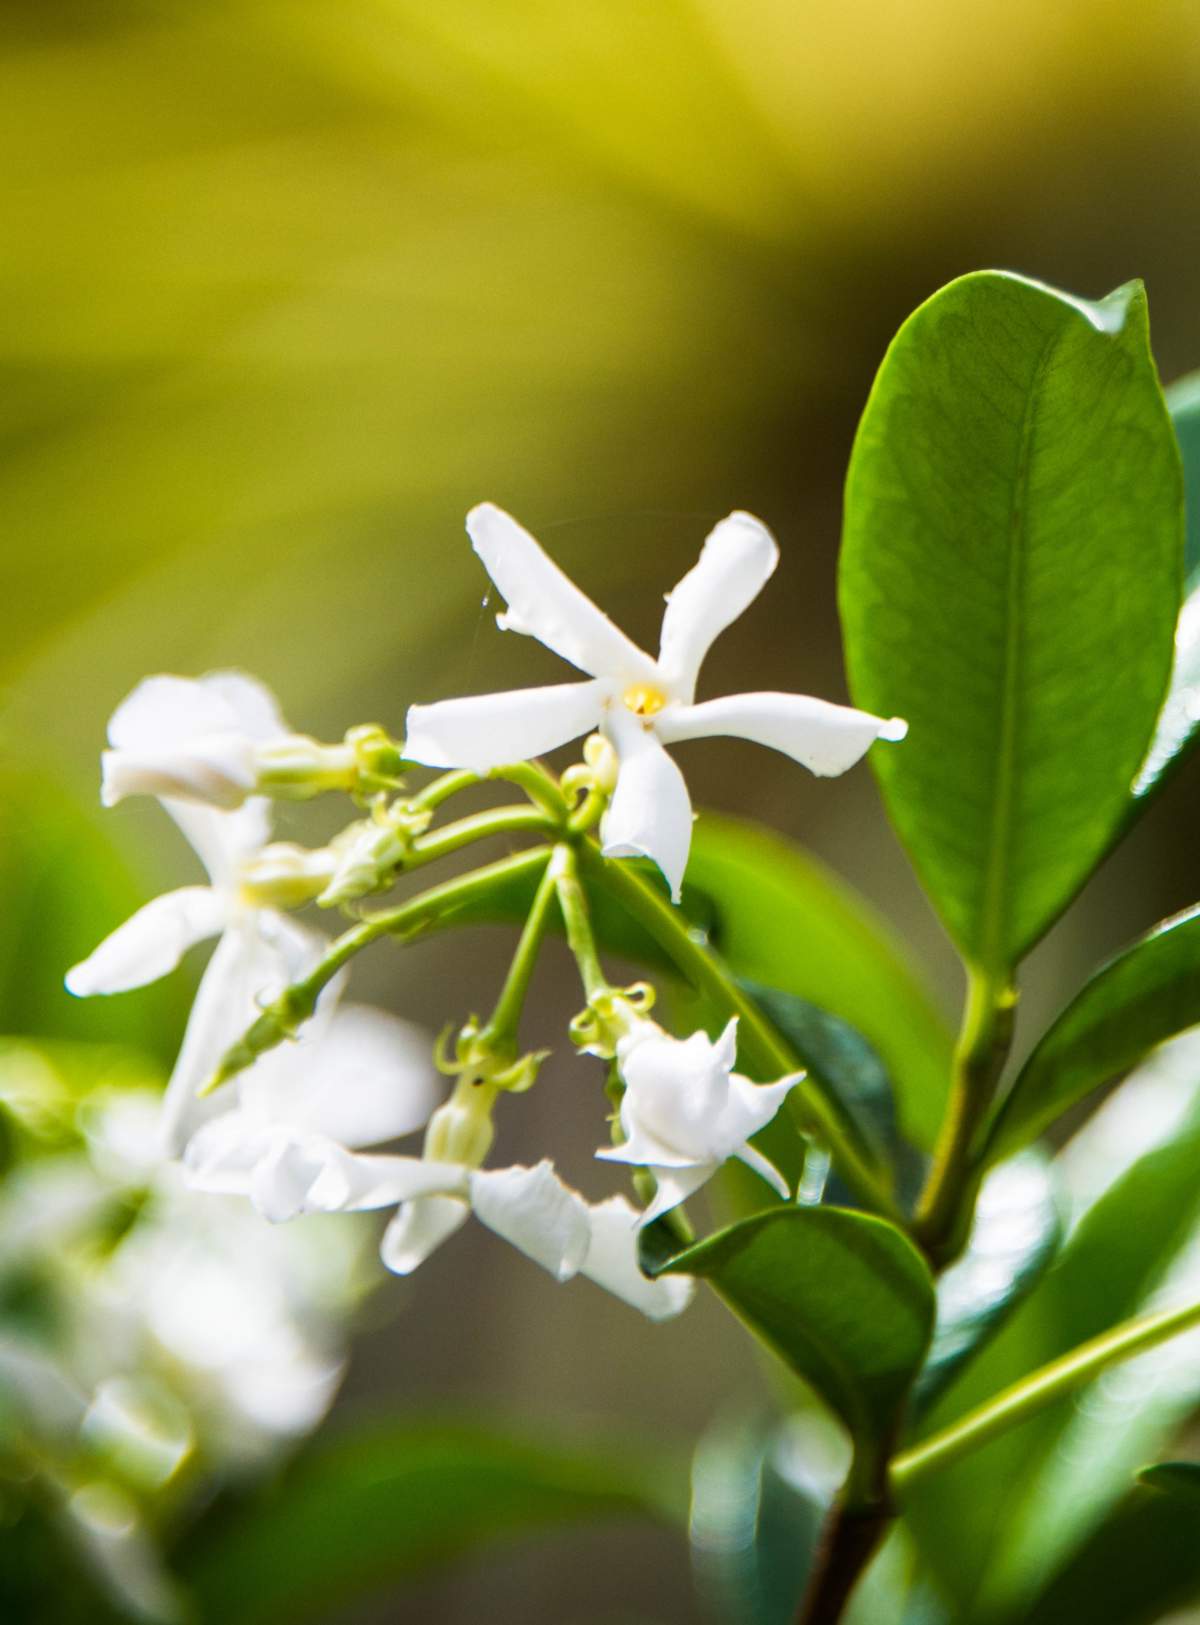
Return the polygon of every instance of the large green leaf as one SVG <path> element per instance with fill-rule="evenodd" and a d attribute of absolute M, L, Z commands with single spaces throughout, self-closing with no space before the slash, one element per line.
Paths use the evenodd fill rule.
<path fill-rule="evenodd" d="M 937 1317 L 931 1349 L 916 1386 L 915 1399 L 918 1409 L 928 1409 L 997 1332 L 1036 1285 L 1053 1259 L 1062 1232 L 1049 1160 L 1031 1152 L 994 1170 L 981 1189 L 968 1245 L 961 1258 L 939 1278 L 937 1286 Z"/>
<path fill-rule="evenodd" d="M 273 1487 L 234 1507 L 181 1555 L 180 1569 L 198 1599 L 200 1618 L 228 1625 L 260 1625 L 324 1618 L 333 1602 L 343 1605 L 373 1588 L 452 1560 L 495 1540 L 601 1518 L 682 1519 L 661 1461 L 616 1448 L 573 1449 L 490 1427 L 417 1421 L 371 1425 L 308 1449 Z"/>
<path fill-rule="evenodd" d="M 930 1144 L 938 1125 L 950 1071 L 952 1039 L 909 953 L 862 897 L 802 848 L 752 823 L 705 813 L 696 826 L 688 871 L 691 896 L 709 901 L 708 938 L 737 975 L 796 995 L 849 1023 L 877 1052 L 893 1084 L 901 1130 L 918 1144 Z"/>
<path fill-rule="evenodd" d="M 987 1157 L 993 1161 L 1024 1145 L 1091 1090 L 1127 1070 L 1158 1044 L 1200 1022 L 1200 907 L 1171 919 L 1113 959 L 1090 979 L 1042 1037 L 1024 1065 L 988 1136 Z"/>
<path fill-rule="evenodd" d="M 1174 662 L 1168 693 L 1160 714 L 1152 744 L 1135 783 L 1126 822 L 1131 822 L 1173 775 L 1192 750 L 1200 734 L 1200 372 L 1174 383 L 1166 395 L 1182 458 L 1185 489 L 1186 536 L 1185 543 L 1185 575 L 1187 590 L 1177 623 Z"/>
<path fill-rule="evenodd" d="M 907 717 L 911 733 L 902 745 L 872 752 L 891 815 L 947 928 L 968 961 L 1001 976 L 1032 946 L 1088 877 L 1122 818 L 1167 685 L 1180 592 L 1183 510 L 1178 451 L 1148 345 L 1145 295 L 1137 283 L 1093 304 L 1012 275 L 987 272 L 963 277 L 936 294 L 905 323 L 883 362 L 859 429 L 847 480 L 840 595 L 854 702 L 873 712 Z"/>
<path fill-rule="evenodd" d="M 831 1406 L 861 1448 L 869 1452 L 892 1432 L 929 1344 L 934 1318 L 934 1289 L 927 1267 L 911 1243 L 891 1224 L 861 1213 L 833 1207 L 780 1207 L 741 1221 L 650 1266 L 654 1273 L 681 1273 L 707 1278 L 738 1316 Z"/>
<path fill-rule="evenodd" d="M 1186 1498 L 1195 1507 L 1200 1507 L 1200 1463 L 1192 1461 L 1172 1461 L 1153 1464 L 1143 1468 L 1137 1474 L 1137 1482 L 1156 1490 Z"/>

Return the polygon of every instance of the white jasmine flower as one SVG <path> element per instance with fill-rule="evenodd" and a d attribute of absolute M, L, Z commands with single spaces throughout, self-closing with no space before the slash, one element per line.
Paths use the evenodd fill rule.
<path fill-rule="evenodd" d="M 258 755 L 262 745 L 291 737 L 269 690 L 249 677 L 235 672 L 216 672 L 194 680 L 164 674 L 144 679 L 115 711 L 107 729 L 111 749 L 102 754 L 102 802 L 109 807 L 128 796 L 144 794 L 193 800 L 228 809 L 236 808 L 254 791 L 258 778 Z"/>
<path fill-rule="evenodd" d="M 724 1161 L 734 1156 L 760 1175 L 786 1200 L 791 1195 L 781 1173 L 747 1141 L 770 1122 L 801 1073 L 761 1086 L 735 1073 L 737 1018 L 733 1018 L 715 1042 L 699 1031 L 678 1041 L 648 1019 L 633 1023 L 617 1045 L 618 1066 L 626 1086 L 619 1111 L 624 1143 L 596 1151 L 600 1159 L 643 1166 L 652 1172 L 658 1185 L 655 1200 L 640 1218 L 643 1226 L 683 1201 L 708 1180 Z"/>
<path fill-rule="evenodd" d="M 806 696 L 755 692 L 695 704 L 698 670 L 715 637 L 751 604 L 777 565 L 778 547 L 766 527 L 747 513 L 735 512 L 718 524 L 705 541 L 699 561 L 668 596 L 657 660 L 637 648 L 553 563 L 532 536 L 492 503 L 473 508 L 466 523 L 473 545 L 509 607 L 498 619 L 500 627 L 531 635 L 590 676 L 590 681 L 458 699 L 409 709 L 405 755 L 433 767 L 465 767 L 480 772 L 535 756 L 599 727 L 618 753 L 617 785 L 600 832 L 608 856 L 647 855 L 657 862 L 678 901 L 691 840 L 692 812 L 686 784 L 664 745 L 717 734 L 744 738 L 781 750 L 819 775 L 840 774 L 858 761 L 875 739 L 901 740 L 907 725 Z"/>
<path fill-rule="evenodd" d="M 269 802 L 253 796 L 234 812 L 167 798 L 162 802 L 200 857 L 211 878 L 209 886 L 189 886 L 158 897 L 136 912 L 66 975 L 66 986 L 77 997 L 116 993 L 147 984 L 171 972 L 190 947 L 214 935 L 220 938 L 200 984 L 164 1103 L 163 1138 L 168 1155 L 178 1155 L 195 1125 L 214 1114 L 212 1103 L 196 1101 L 196 1092 L 234 1041 L 252 1024 L 263 1001 L 303 976 L 321 956 L 325 938 L 263 902 L 253 879 L 269 849 Z M 257 685 L 240 678 L 241 691 L 247 698 Z M 262 706 L 270 701 L 261 690 Z"/>
<path fill-rule="evenodd" d="M 397 1138 L 425 1125 L 438 1093 L 429 1037 L 421 1029 L 392 1016 L 361 1006 L 342 1006 L 323 1018 L 319 1013 L 304 1041 L 270 1050 L 236 1080 L 237 1105 L 202 1125 L 188 1143 L 183 1159 L 188 1183 L 194 1189 L 247 1196 L 266 1218 L 276 1223 L 315 1209 L 373 1207 L 370 1162 L 350 1156 L 351 1151 Z"/>

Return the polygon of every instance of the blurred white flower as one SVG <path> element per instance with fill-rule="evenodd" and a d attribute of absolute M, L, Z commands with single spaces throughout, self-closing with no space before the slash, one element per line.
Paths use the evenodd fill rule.
<path fill-rule="evenodd" d="M 164 894 L 137 911 L 66 975 L 66 987 L 78 997 L 115 993 L 142 986 L 171 972 L 190 947 L 214 935 L 220 938 L 200 984 L 164 1103 L 162 1138 L 168 1155 L 179 1155 L 193 1130 L 214 1113 L 211 1105 L 196 1100 L 196 1093 L 230 1046 L 253 1022 L 263 1002 L 304 975 L 321 956 L 326 939 L 264 902 L 252 879 L 269 846 L 269 802 L 254 796 L 232 812 L 168 798 L 162 802 L 202 860 L 211 880 L 209 886 L 190 886 Z M 273 707 L 269 694 L 247 678 L 237 678 L 236 691 L 249 715 Z"/>
<path fill-rule="evenodd" d="M 143 680 L 114 712 L 107 731 L 111 748 L 102 754 L 102 802 L 108 807 L 133 794 L 198 801 L 227 809 L 237 808 L 257 788 L 259 751 L 264 744 L 289 738 L 289 732 L 268 689 L 238 672 L 216 672 L 195 680 L 161 674 Z"/>
<path fill-rule="evenodd" d="M 769 1123 L 802 1072 L 763 1086 L 735 1073 L 737 1018 L 731 1020 L 715 1043 L 699 1030 L 683 1041 L 670 1036 L 649 1019 L 632 1022 L 617 1043 L 618 1066 L 626 1087 L 619 1110 L 624 1143 L 599 1149 L 595 1155 L 605 1160 L 644 1166 L 653 1173 L 657 1186 L 656 1198 L 641 1216 L 643 1226 L 683 1201 L 708 1180 L 725 1160 L 736 1157 L 766 1180 L 785 1200 L 791 1195 L 781 1173 L 747 1141 Z"/>
<path fill-rule="evenodd" d="M 498 618 L 499 626 L 533 636 L 590 676 L 590 681 L 412 706 L 408 714 L 405 755 L 430 766 L 468 768 L 480 772 L 540 754 L 599 727 L 620 758 L 616 787 L 600 831 L 607 856 L 647 855 L 656 862 L 678 901 L 689 850 L 693 815 L 685 781 L 664 745 L 718 734 L 742 737 L 782 751 L 821 776 L 841 773 L 858 761 L 873 741 L 903 739 L 907 725 L 807 696 L 755 692 L 694 704 L 698 670 L 713 640 L 753 601 L 775 568 L 779 550 L 768 530 L 748 513 L 735 512 L 719 523 L 708 536 L 697 564 L 668 596 L 657 660 L 640 650 L 555 566 L 536 541 L 507 514 L 486 502 L 467 515 L 472 544 L 509 606 Z"/>
<path fill-rule="evenodd" d="M 389 1141 L 423 1127 L 438 1099 L 430 1037 L 418 1028 L 389 1015 L 361 1006 L 341 1006 L 329 1013 L 325 1005 L 301 1041 L 268 1052 L 236 1079 L 237 1105 L 202 1125 L 184 1150 L 185 1177 L 192 1189 L 248 1196 L 260 1213 L 275 1223 L 321 1207 L 312 1192 L 324 1175 L 326 1189 L 335 1169 L 358 1167 L 345 1153 Z M 373 1207 L 371 1201 L 335 1204 Z"/>

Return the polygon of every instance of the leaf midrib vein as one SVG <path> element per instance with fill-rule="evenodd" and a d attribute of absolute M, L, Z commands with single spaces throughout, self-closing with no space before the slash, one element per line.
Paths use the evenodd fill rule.
<path fill-rule="evenodd" d="M 1012 815 L 1015 793 L 1021 641 L 1020 609 L 1023 596 L 1026 560 L 1023 539 L 1027 526 L 1028 492 L 1034 423 L 1050 356 L 1060 343 L 1061 333 L 1051 332 L 1038 356 L 1022 420 L 1014 496 L 1009 519 L 1009 543 L 1006 570 L 1006 618 L 998 760 L 983 898 L 982 963 L 987 971 L 1008 971 L 1002 953 L 1008 882 L 1011 867 Z"/>

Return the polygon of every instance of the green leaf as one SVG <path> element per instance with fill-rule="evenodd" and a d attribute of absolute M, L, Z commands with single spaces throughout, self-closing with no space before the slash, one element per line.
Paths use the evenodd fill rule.
<path fill-rule="evenodd" d="M 1187 589 L 1176 627 L 1174 664 L 1169 689 L 1161 711 L 1152 744 L 1135 783 L 1125 825 L 1130 824 L 1166 784 L 1193 749 L 1200 734 L 1200 372 L 1175 383 L 1165 394 L 1182 456 L 1185 491 L 1185 577 Z"/>
<path fill-rule="evenodd" d="M 836 1208 L 782 1207 L 745 1219 L 659 1263 L 650 1273 L 681 1273 L 707 1278 L 736 1314 L 796 1373 L 806 1380 L 844 1422 L 859 1447 L 870 1452 L 891 1434 L 929 1344 L 934 1315 L 933 1284 L 925 1263 L 907 1238 L 888 1222 L 857 1212 Z"/>
<path fill-rule="evenodd" d="M 1180 1496 L 1200 1505 L 1200 1463 L 1189 1461 L 1173 1461 L 1154 1464 L 1140 1469 L 1136 1476 L 1138 1483 L 1159 1491 Z"/>
<path fill-rule="evenodd" d="M 996 1625 L 1059 1625 L 1076 1621 L 1090 1625 L 1151 1625 L 1200 1596 L 1200 1545 L 1197 1541 L 1197 1511 L 1184 1497 L 1148 1495 L 1134 1491 L 1085 1541 L 1030 1606 L 1023 1604 L 1007 1614 L 989 1616 Z"/>
<path fill-rule="evenodd" d="M 999 1330 L 1039 1281 L 1055 1255 L 1062 1234 L 1050 1161 L 1032 1152 L 996 1168 L 982 1187 L 966 1252 L 939 1279 L 937 1289 L 937 1318 L 930 1351 L 917 1383 L 914 1397 L 918 1411 L 928 1409 Z"/>
<path fill-rule="evenodd" d="M 709 940 L 735 974 L 797 996 L 850 1024 L 876 1050 L 894 1086 L 901 1131 L 919 1145 L 929 1145 L 936 1133 L 950 1073 L 953 1040 L 919 973 L 913 969 L 913 958 L 888 927 L 849 886 L 800 847 L 752 823 L 704 813 L 695 830 L 684 897 L 707 900 Z"/>
<path fill-rule="evenodd" d="M 1200 1023 L 1200 908 L 1196 908 L 1167 921 L 1098 970 L 1044 1034 L 1022 1068 L 989 1133 L 986 1154 L 989 1161 L 1000 1159 L 1039 1135 L 1043 1129 L 1092 1090 L 1129 1069 L 1159 1043 Z"/>
<path fill-rule="evenodd" d="M 909 720 L 906 742 L 871 752 L 889 811 L 946 926 L 966 959 L 987 973 L 1003 977 L 1062 911 L 1104 853 L 1124 812 L 1168 683 L 1180 591 L 1183 515 L 1178 451 L 1150 352 L 1144 293 L 1135 282 L 1092 304 L 1006 273 L 967 275 L 937 293 L 904 324 L 882 365 L 860 426 L 848 474 L 840 591 L 850 682 L 856 705 Z"/>
<path fill-rule="evenodd" d="M 462 1558 L 466 1553 L 497 1540 L 601 1518 L 646 1518 L 675 1521 L 683 1514 L 663 1484 L 661 1463 L 627 1450 L 577 1450 L 490 1427 L 417 1421 L 373 1424 L 307 1449 L 287 1470 L 277 1485 L 234 1507 L 180 1556 L 179 1569 L 197 1597 L 200 1617 L 232 1625 L 264 1625 L 326 1617 L 329 1610 L 386 1583 Z"/>

